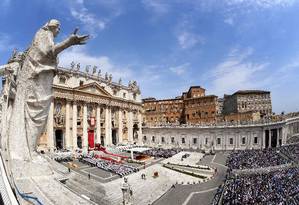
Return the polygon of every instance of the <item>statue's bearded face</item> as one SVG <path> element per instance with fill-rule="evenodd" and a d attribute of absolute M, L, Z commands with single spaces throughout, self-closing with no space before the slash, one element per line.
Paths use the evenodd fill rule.
<path fill-rule="evenodd" d="M 60 25 L 56 25 L 56 26 L 51 27 L 51 31 L 53 32 L 53 36 L 55 37 L 59 34 L 60 30 Z"/>

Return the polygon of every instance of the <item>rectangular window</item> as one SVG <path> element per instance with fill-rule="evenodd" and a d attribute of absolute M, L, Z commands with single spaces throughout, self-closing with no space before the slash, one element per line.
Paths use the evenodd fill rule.
<path fill-rule="evenodd" d="M 161 137 L 161 142 L 164 143 L 165 143 L 165 138 L 163 137 Z"/>
<path fill-rule="evenodd" d="M 246 138 L 244 137 L 242 137 L 242 144 L 245 145 L 246 143 Z"/>
<path fill-rule="evenodd" d="M 234 144 L 233 143 L 233 138 L 230 138 L 230 145 Z"/>
<path fill-rule="evenodd" d="M 193 138 L 193 144 L 197 144 L 197 138 Z"/>
<path fill-rule="evenodd" d="M 185 141 L 185 138 L 182 138 L 182 142 L 184 145 Z"/>
<path fill-rule="evenodd" d="M 143 140 L 146 141 L 147 139 L 146 135 L 145 137 L 144 135 Z"/>
<path fill-rule="evenodd" d="M 155 142 L 155 136 L 152 136 L 152 142 Z"/>
<path fill-rule="evenodd" d="M 205 143 L 207 146 L 208 142 L 208 138 L 205 138 Z"/>
<path fill-rule="evenodd" d="M 174 137 L 171 137 L 171 143 L 174 143 L 175 142 Z"/>
<path fill-rule="evenodd" d="M 254 137 L 254 144 L 257 144 L 258 142 L 258 137 Z"/>
<path fill-rule="evenodd" d="M 217 144 L 220 145 L 221 143 L 221 138 L 217 138 Z"/>

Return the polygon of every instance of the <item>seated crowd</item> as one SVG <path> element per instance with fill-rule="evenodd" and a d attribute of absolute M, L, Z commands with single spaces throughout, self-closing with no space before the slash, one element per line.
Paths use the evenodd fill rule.
<path fill-rule="evenodd" d="M 287 144 L 290 144 L 299 143 L 299 136 L 294 136 L 292 137 L 287 140 Z"/>
<path fill-rule="evenodd" d="M 279 148 L 266 148 L 268 149 L 258 150 L 243 150 L 233 151 L 230 155 L 227 160 L 227 166 L 231 169 L 251 169 L 264 167 L 275 166 L 290 163 L 292 161 L 284 157 L 279 154 L 280 150 Z"/>
<path fill-rule="evenodd" d="M 171 157 L 180 152 L 180 150 L 178 149 L 170 149 L 156 148 L 152 148 L 152 149 L 144 151 L 142 154 L 147 155 L 154 157 L 161 158 L 167 158 Z"/>
<path fill-rule="evenodd" d="M 299 204 L 298 198 L 299 190 L 299 168 L 290 168 L 283 170 L 277 170 L 269 173 L 249 175 L 243 176 L 237 176 L 233 178 L 226 181 L 222 200 L 222 204 L 237 204 L 243 205 L 252 204 L 275 204 L 282 205 Z"/>
<path fill-rule="evenodd" d="M 79 160 L 80 162 L 88 164 L 92 166 L 95 166 L 106 171 L 108 171 L 116 174 L 122 177 L 131 173 L 139 171 L 139 169 L 135 167 L 129 165 L 123 164 L 113 163 L 115 162 L 99 159 L 97 159 L 89 155 L 85 156 L 82 156 Z"/>
<path fill-rule="evenodd" d="M 288 157 L 295 162 L 299 162 L 299 144 L 292 144 L 294 145 L 289 145 L 283 146 L 279 148 L 282 154 L 286 155 Z"/>

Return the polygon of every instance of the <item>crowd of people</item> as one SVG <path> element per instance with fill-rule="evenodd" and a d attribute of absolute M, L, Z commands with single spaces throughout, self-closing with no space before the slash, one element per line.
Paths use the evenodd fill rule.
<path fill-rule="evenodd" d="M 282 154 L 283 154 L 288 157 L 295 162 L 299 162 L 299 144 L 291 144 L 293 145 L 289 145 L 283 146 L 279 148 Z"/>
<path fill-rule="evenodd" d="M 87 164 L 91 166 L 97 167 L 106 171 L 108 171 L 116 174 L 122 177 L 132 173 L 135 172 L 139 171 L 139 169 L 135 167 L 129 165 L 118 163 L 113 163 L 115 162 L 99 159 L 98 159 L 88 155 L 89 156 L 80 157 L 79 160 L 81 162 Z"/>
<path fill-rule="evenodd" d="M 287 143 L 290 144 L 299 143 L 299 134 L 298 136 L 294 136 L 288 139 L 287 138 Z"/>
<path fill-rule="evenodd" d="M 222 204 L 226 205 L 227 204 L 234 205 L 241 204 L 239 205 L 259 204 L 280 205 L 299 204 L 298 198 L 299 190 L 299 168 L 296 167 L 291 168 L 278 170 L 268 173 L 250 175 L 240 176 L 233 177 L 233 178 L 226 181 L 222 200 Z"/>
<path fill-rule="evenodd" d="M 280 153 L 279 155 L 280 149 L 281 148 L 266 148 L 268 149 L 258 150 L 243 150 L 233 151 L 228 158 L 226 165 L 231 169 L 250 169 L 266 167 L 275 166 L 285 164 L 293 162 L 285 157 L 283 157 Z"/>
<path fill-rule="evenodd" d="M 176 154 L 180 152 L 180 149 L 174 149 L 176 148 L 169 149 L 157 148 L 153 148 L 148 150 L 147 150 L 142 153 L 142 154 L 151 156 L 157 158 L 167 158 L 171 157 Z"/>

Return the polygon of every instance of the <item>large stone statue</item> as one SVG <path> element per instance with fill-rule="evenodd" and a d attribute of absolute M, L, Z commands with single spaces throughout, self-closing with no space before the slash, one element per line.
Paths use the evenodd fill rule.
<path fill-rule="evenodd" d="M 10 156 L 12 160 L 32 160 L 37 144 L 37 139 L 45 129 L 49 110 L 52 99 L 52 88 L 53 80 L 57 66 L 57 57 L 59 53 L 71 46 L 85 44 L 89 37 L 87 35 L 79 36 L 77 34 L 78 28 L 65 40 L 61 43 L 55 44 L 54 39 L 60 31 L 60 24 L 58 20 L 52 19 L 39 29 L 34 38 L 30 47 L 26 52 L 24 61 L 18 71 L 16 82 L 16 96 L 12 108 L 12 114 L 9 124 L 8 136 Z"/>
<path fill-rule="evenodd" d="M 123 183 L 121 188 L 123 195 L 123 203 L 121 204 L 126 205 L 133 205 L 133 193 L 132 188 L 128 182 L 128 178 L 126 177 L 124 177 L 124 183 Z"/>

